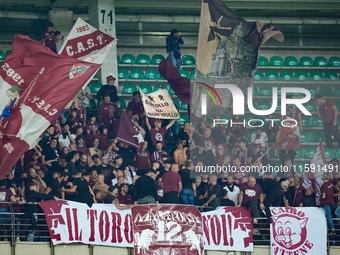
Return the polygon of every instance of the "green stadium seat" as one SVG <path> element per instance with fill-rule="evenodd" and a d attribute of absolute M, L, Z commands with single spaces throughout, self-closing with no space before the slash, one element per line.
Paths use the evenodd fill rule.
<path fill-rule="evenodd" d="M 308 80 L 308 76 L 307 72 L 303 71 L 297 71 L 295 74 L 295 80 L 302 81 L 306 81 Z"/>
<path fill-rule="evenodd" d="M 263 56 L 260 56 L 258 62 L 258 66 L 268 66 L 269 64 L 269 62 L 267 58 Z"/>
<path fill-rule="evenodd" d="M 310 101 L 308 102 L 304 104 L 303 104 L 305 108 L 309 111 L 314 112 L 316 112 L 316 107 L 314 102 L 312 101 Z"/>
<path fill-rule="evenodd" d="M 285 59 L 284 65 L 287 66 L 298 66 L 298 62 L 299 63 L 296 57 L 292 56 L 287 56 Z"/>
<path fill-rule="evenodd" d="M 301 148 L 297 148 L 296 154 L 296 158 L 297 158 L 299 159 L 304 158 L 304 154 L 305 154 L 303 150 Z"/>
<path fill-rule="evenodd" d="M 154 92 L 152 90 L 152 88 L 150 84 L 140 84 L 139 87 L 142 91 L 142 92 L 146 94 Z"/>
<path fill-rule="evenodd" d="M 306 132 L 300 132 L 300 143 L 309 143 L 310 141 L 310 134 Z"/>
<path fill-rule="evenodd" d="M 183 65 L 196 65 L 196 62 L 194 57 L 190 55 L 183 55 L 182 60 Z"/>
<path fill-rule="evenodd" d="M 321 72 L 317 71 L 312 71 L 310 74 L 310 80 L 315 81 L 319 81 L 323 80 L 323 74 Z"/>
<path fill-rule="evenodd" d="M 258 96 L 259 94 L 259 92 L 257 88 L 255 87 L 253 87 L 253 96 Z"/>
<path fill-rule="evenodd" d="M 338 102 L 335 102 L 335 104 L 337 108 L 338 112 L 340 112 L 340 101 L 336 101 Z M 340 118 L 339 119 L 340 121 Z"/>
<path fill-rule="evenodd" d="M 290 81 L 294 79 L 294 76 L 292 72 L 290 71 L 282 71 L 280 75 L 280 79 L 286 81 Z"/>
<path fill-rule="evenodd" d="M 323 123 L 322 118 L 321 120 L 318 116 L 314 116 L 313 119 L 313 127 L 322 127 L 323 125 Z"/>
<path fill-rule="evenodd" d="M 336 96 L 340 96 L 340 86 L 336 86 L 334 89 L 334 95 Z"/>
<path fill-rule="evenodd" d="M 261 100 L 263 101 L 259 101 L 257 105 L 256 109 L 261 110 L 267 110 L 271 108 L 271 103 L 268 101 L 267 101 Z"/>
<path fill-rule="evenodd" d="M 184 102 L 182 102 L 181 105 L 181 110 L 188 110 L 188 105 Z"/>
<path fill-rule="evenodd" d="M 130 74 L 130 78 L 133 79 L 143 79 L 145 78 L 143 70 L 139 69 L 132 69 Z"/>
<path fill-rule="evenodd" d="M 309 67 L 313 66 L 313 60 L 312 58 L 307 56 L 304 56 L 300 58 L 300 62 L 299 63 L 300 66 Z"/>
<path fill-rule="evenodd" d="M 328 62 L 326 58 L 321 56 L 317 56 L 316 58 L 315 56 L 314 63 L 313 65 L 317 67 L 324 67 L 328 66 Z"/>
<path fill-rule="evenodd" d="M 118 54 L 117 56 L 117 64 L 120 64 L 121 60 Z"/>
<path fill-rule="evenodd" d="M 167 89 L 166 85 L 160 84 L 156 84 L 154 87 L 154 92 L 157 91 L 165 89 Z"/>
<path fill-rule="evenodd" d="M 129 71 L 127 69 L 119 68 L 118 69 L 118 79 L 129 79 L 130 77 Z"/>
<path fill-rule="evenodd" d="M 126 107 L 126 103 L 124 99 L 119 99 L 119 103 L 118 108 L 121 109 L 125 109 Z"/>
<path fill-rule="evenodd" d="M 302 116 L 302 126 L 305 127 L 311 127 L 312 125 L 312 121 L 310 117 L 303 115 Z"/>
<path fill-rule="evenodd" d="M 321 86 L 319 90 L 319 94 L 325 97 L 332 96 L 334 96 L 334 93 L 331 87 L 325 86 Z"/>
<path fill-rule="evenodd" d="M 169 94 L 172 95 L 176 95 L 172 88 L 170 86 L 169 88 Z"/>
<path fill-rule="evenodd" d="M 178 109 L 181 109 L 180 103 L 177 99 L 173 99 L 173 103 L 176 105 Z"/>
<path fill-rule="evenodd" d="M 11 53 L 12 53 L 12 50 L 8 50 L 5 52 L 5 56 L 6 56 Z"/>
<path fill-rule="evenodd" d="M 178 119 L 177 120 L 178 125 L 181 126 L 185 123 L 183 122 L 190 121 L 188 116 L 183 114 L 180 114 L 180 118 Z"/>
<path fill-rule="evenodd" d="M 278 56 L 273 56 L 272 58 L 271 56 L 270 62 L 270 66 L 283 66 L 284 64 L 284 59 L 283 61 L 282 57 Z"/>
<path fill-rule="evenodd" d="M 157 69 L 148 69 L 146 72 L 145 78 L 147 79 L 151 79 L 155 80 L 160 79 L 160 75 Z"/>
<path fill-rule="evenodd" d="M 136 63 L 139 64 L 150 64 L 151 62 L 150 57 L 148 55 L 144 54 L 139 54 L 137 57 Z"/>
<path fill-rule="evenodd" d="M 324 132 L 318 131 L 314 131 L 311 135 L 311 142 L 314 143 L 319 143 L 320 141 L 321 139 L 321 141 L 325 141 L 325 137 Z"/>
<path fill-rule="evenodd" d="M 190 79 L 193 80 L 195 79 L 195 69 L 191 71 L 190 75 Z"/>
<path fill-rule="evenodd" d="M 279 78 L 279 74 L 275 71 L 269 70 L 271 71 L 267 71 L 265 75 L 265 79 L 267 80 L 274 81 L 278 79 Z"/>
<path fill-rule="evenodd" d="M 268 86 L 261 86 L 259 90 L 259 95 L 262 96 L 272 96 L 272 87 Z"/>
<path fill-rule="evenodd" d="M 0 52 L 0 60 L 4 60 L 5 59 L 5 55 L 3 51 L 1 49 Z"/>
<path fill-rule="evenodd" d="M 256 72 L 254 76 L 254 80 L 257 81 L 263 80 L 264 76 L 264 74 L 260 71 L 256 71 Z"/>
<path fill-rule="evenodd" d="M 270 158 L 279 158 L 280 156 L 275 149 L 271 149 L 269 152 L 270 156 Z"/>
<path fill-rule="evenodd" d="M 123 94 L 134 94 L 132 93 L 138 90 L 136 86 L 137 85 L 131 84 L 125 84 L 123 88 Z"/>
<path fill-rule="evenodd" d="M 334 81 L 338 80 L 339 77 L 338 76 L 336 72 L 332 71 L 327 71 L 324 76 L 324 79 L 328 81 Z"/>
<path fill-rule="evenodd" d="M 306 147 L 305 154 L 305 158 L 312 158 L 314 154 L 316 149 L 313 147 L 308 147 L 307 149 Z"/>
<path fill-rule="evenodd" d="M 315 86 L 311 86 L 309 85 L 305 87 L 307 88 L 306 89 L 310 91 L 312 97 L 313 96 L 314 96 L 318 94 L 318 90 Z"/>
<path fill-rule="evenodd" d="M 331 56 L 333 57 L 330 57 L 329 62 L 329 66 L 334 67 L 340 67 L 340 57 L 335 56 Z"/>
<path fill-rule="evenodd" d="M 165 59 L 163 55 L 158 54 L 154 54 L 156 55 L 153 55 L 151 59 L 151 63 L 154 64 L 158 65 L 161 61 Z"/>
<path fill-rule="evenodd" d="M 326 159 L 330 159 L 335 158 L 335 153 L 333 149 L 329 148 L 326 147 L 325 149 L 324 147 Z"/>
<path fill-rule="evenodd" d="M 99 89 L 103 86 L 101 83 L 93 83 L 91 86 L 91 93 L 98 93 Z"/>
<path fill-rule="evenodd" d="M 188 71 L 184 70 L 179 70 L 180 75 L 183 77 L 190 79 L 190 75 Z"/>
<path fill-rule="evenodd" d="M 340 156 L 340 148 L 338 148 L 336 152 L 335 158 L 337 158 L 337 160 Z"/>
<path fill-rule="evenodd" d="M 122 56 L 121 63 L 124 64 L 134 64 L 136 63 L 136 59 L 134 55 L 130 54 L 125 54 Z"/>

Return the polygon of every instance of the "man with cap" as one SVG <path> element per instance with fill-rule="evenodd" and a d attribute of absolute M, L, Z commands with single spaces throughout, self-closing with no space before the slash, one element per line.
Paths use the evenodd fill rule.
<path fill-rule="evenodd" d="M 110 75 L 106 77 L 107 83 L 107 84 L 101 87 L 98 92 L 96 96 L 99 101 L 102 101 L 105 94 L 109 94 L 111 99 L 111 102 L 118 104 L 119 100 L 119 99 L 117 96 L 117 90 L 114 84 L 116 79 L 111 75 Z"/>

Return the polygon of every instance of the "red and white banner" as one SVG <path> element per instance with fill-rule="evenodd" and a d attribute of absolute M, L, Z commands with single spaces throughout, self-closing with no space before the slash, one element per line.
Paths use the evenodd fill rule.
<path fill-rule="evenodd" d="M 304 177 L 303 183 L 302 186 L 306 189 L 312 186 L 316 195 L 316 204 L 320 206 L 321 187 L 323 183 L 322 176 L 328 169 L 327 168 L 327 161 L 323 144 L 322 140 L 316 149 L 316 150 L 313 156 L 310 161 L 309 165 L 307 165 L 303 175 Z"/>
<path fill-rule="evenodd" d="M 57 201 L 53 200 L 43 202 L 39 203 L 45 214 L 47 224 L 53 244 L 83 242 L 81 243 L 112 246 L 133 247 L 133 235 L 131 209 L 119 210 L 112 204 L 95 204 L 90 208 L 84 203 L 61 200 Z"/>
<path fill-rule="evenodd" d="M 204 251 L 203 240 L 202 219 L 201 214 L 194 206 L 180 205 L 167 205 L 152 205 L 134 206 L 132 210 L 134 234 L 134 245 L 135 255 L 171 254 L 180 254 L 203 255 Z"/>
<path fill-rule="evenodd" d="M 306 255 L 304 254 L 313 255 L 327 255 L 327 225 L 324 212 L 321 208 L 311 207 L 307 208 L 303 207 L 290 208 L 292 209 L 280 208 L 271 208 L 273 222 L 271 225 L 271 255 Z"/>
<path fill-rule="evenodd" d="M 57 55 L 49 49 L 40 43 L 31 39 L 26 36 L 15 35 L 12 48 L 13 52 L 9 54 L 0 69 L 0 111 L 2 111 L 0 118 L 0 179 L 6 176 L 7 173 L 20 158 L 31 146 L 35 144 L 38 138 L 65 107 L 83 86 L 97 71 L 100 65 L 86 62 L 66 56 Z"/>
<path fill-rule="evenodd" d="M 170 95 L 166 89 L 160 90 L 157 91 L 152 93 L 146 94 L 143 93 L 141 89 L 139 89 L 141 95 L 142 101 L 145 111 L 146 116 L 153 118 L 160 119 L 179 119 L 180 115 L 175 105 L 172 100 Z"/>
<path fill-rule="evenodd" d="M 204 236 L 204 245 L 205 249 L 210 250 L 218 250 L 241 251 L 253 251 L 253 230 L 252 219 L 251 214 L 249 210 L 243 207 L 238 208 L 234 207 L 219 207 L 214 211 L 202 213 Z"/>
<path fill-rule="evenodd" d="M 92 63 L 102 64 L 113 43 L 117 43 L 115 39 L 92 26 L 80 18 L 78 18 L 75 24 L 70 32 L 67 37 L 67 40 L 59 51 L 59 54 L 68 56 Z"/>

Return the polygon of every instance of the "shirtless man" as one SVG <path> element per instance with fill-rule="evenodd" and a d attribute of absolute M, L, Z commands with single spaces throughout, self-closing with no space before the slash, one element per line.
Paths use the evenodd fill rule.
<path fill-rule="evenodd" d="M 174 159 L 177 165 L 178 163 L 179 167 L 180 165 L 184 165 L 187 160 L 187 154 L 188 147 L 183 147 L 183 144 L 181 140 L 178 140 L 176 144 L 177 148 L 174 152 Z"/>
<path fill-rule="evenodd" d="M 98 189 L 101 191 L 101 196 L 100 200 L 102 201 L 105 197 L 105 196 L 109 194 L 109 190 L 108 192 L 109 186 L 103 182 L 105 178 L 103 174 L 99 174 L 98 177 L 98 178 L 94 186 L 93 185 L 93 190 Z"/>

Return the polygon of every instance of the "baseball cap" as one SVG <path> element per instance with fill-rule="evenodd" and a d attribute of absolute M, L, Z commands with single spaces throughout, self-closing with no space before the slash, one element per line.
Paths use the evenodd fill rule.
<path fill-rule="evenodd" d="M 111 75 L 110 75 L 106 77 L 107 82 L 111 81 L 112 80 L 117 80 Z"/>

